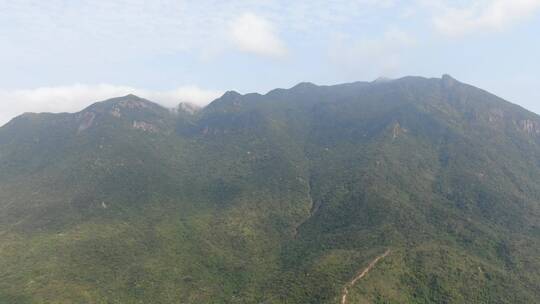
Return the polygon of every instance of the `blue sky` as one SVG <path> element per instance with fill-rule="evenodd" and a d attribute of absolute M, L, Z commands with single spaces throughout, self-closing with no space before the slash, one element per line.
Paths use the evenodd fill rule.
<path fill-rule="evenodd" d="M 409 75 L 436 77 L 447 73 L 460 80 L 488 90 L 540 114 L 540 0 L 366 0 L 286 1 L 272 0 L 250 1 L 112 0 L 108 1 L 72 0 L 0 0 L 0 124 L 23 112 L 60 111 L 76 111 L 93 102 L 115 96 L 134 93 L 172 107 L 183 100 L 203 105 L 227 90 L 262 93 L 277 87 L 290 87 L 301 81 L 328 84 L 374 79 L 381 76 L 394 78 Z"/>

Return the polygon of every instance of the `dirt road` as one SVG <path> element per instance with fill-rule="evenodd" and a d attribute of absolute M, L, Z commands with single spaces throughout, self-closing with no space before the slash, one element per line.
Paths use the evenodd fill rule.
<path fill-rule="evenodd" d="M 347 299 L 349 292 L 349 288 L 351 288 L 361 279 L 366 276 L 379 261 L 387 256 L 392 252 L 389 248 L 385 253 L 377 257 L 372 261 L 370 263 L 367 267 L 362 270 L 343 288 L 341 304 L 347 304 Z"/>

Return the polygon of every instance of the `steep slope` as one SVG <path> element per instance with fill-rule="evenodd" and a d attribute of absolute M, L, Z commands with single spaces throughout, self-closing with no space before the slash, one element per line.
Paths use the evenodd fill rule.
<path fill-rule="evenodd" d="M 171 111 L 132 95 L 98 103 L 76 114 L 24 114 L 0 129 L 0 302 L 20 303 L 340 303 L 343 288 L 387 248 L 393 251 L 360 281 L 347 289 L 349 303 L 532 303 L 540 299 L 540 257 L 540 202 L 540 117 L 488 93 L 444 75 L 441 79 L 409 77 L 391 81 L 324 86 L 302 83 L 290 89 L 276 89 L 265 95 L 229 92 L 203 109 Z"/>

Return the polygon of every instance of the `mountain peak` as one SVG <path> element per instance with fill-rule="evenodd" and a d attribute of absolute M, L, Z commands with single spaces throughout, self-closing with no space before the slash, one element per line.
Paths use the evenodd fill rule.
<path fill-rule="evenodd" d="M 458 81 L 454 78 L 448 74 L 443 74 L 441 78 L 441 79 L 443 83 L 446 87 L 450 87 L 458 83 Z"/>
<path fill-rule="evenodd" d="M 123 110 L 131 110 L 129 111 L 140 110 L 164 111 L 164 108 L 158 104 L 148 100 L 132 94 L 127 95 L 113 98 L 98 102 L 91 105 L 82 111 L 83 112 L 93 111 L 98 112 L 109 111 L 120 112 Z"/>
<path fill-rule="evenodd" d="M 299 83 L 290 89 L 296 90 L 299 89 L 309 89 L 318 86 L 313 83 L 309 82 L 301 82 Z"/>
<path fill-rule="evenodd" d="M 114 97 L 103 101 L 100 103 L 113 104 L 119 104 L 124 103 L 122 104 L 137 103 L 141 102 L 146 103 L 153 103 L 143 98 L 133 94 L 128 94 L 124 96 Z"/>
<path fill-rule="evenodd" d="M 241 94 L 236 91 L 232 90 L 225 92 L 221 98 L 236 98 L 242 96 Z"/>
<path fill-rule="evenodd" d="M 98 122 L 103 125 L 105 120 L 109 123 L 121 121 L 129 124 L 134 128 L 154 131 L 162 128 L 156 125 L 161 125 L 161 120 L 167 118 L 170 113 L 167 109 L 155 103 L 132 94 L 125 95 L 127 96 L 118 97 L 95 103 L 85 109 L 77 114 L 77 118 L 79 123 L 78 132 L 88 129 L 93 126 Z"/>
<path fill-rule="evenodd" d="M 214 100 L 206 107 L 204 108 L 211 108 L 218 105 L 222 105 L 226 104 L 235 103 L 240 99 L 241 99 L 243 95 L 235 91 L 231 90 L 230 91 L 226 91 L 222 96 Z"/>

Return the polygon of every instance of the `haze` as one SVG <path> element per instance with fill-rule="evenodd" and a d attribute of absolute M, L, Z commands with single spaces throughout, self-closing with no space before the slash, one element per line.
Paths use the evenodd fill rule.
<path fill-rule="evenodd" d="M 323 1 L 197 1 L 64 1 L 0 0 L 0 67 L 0 125 L 22 112 L 49 112 L 76 111 L 93 102 L 116 96 L 134 93 L 172 107 L 183 101 L 204 105 L 227 90 L 265 92 L 276 87 L 290 87 L 302 81 L 326 84 L 375 79 L 381 76 L 395 78 L 406 75 L 439 76 L 445 72 L 462 81 L 476 85 L 536 112 L 540 112 L 540 80 L 537 76 L 540 65 L 540 40 L 537 36 L 540 25 L 540 0 L 408 1 L 389 0 Z"/>

